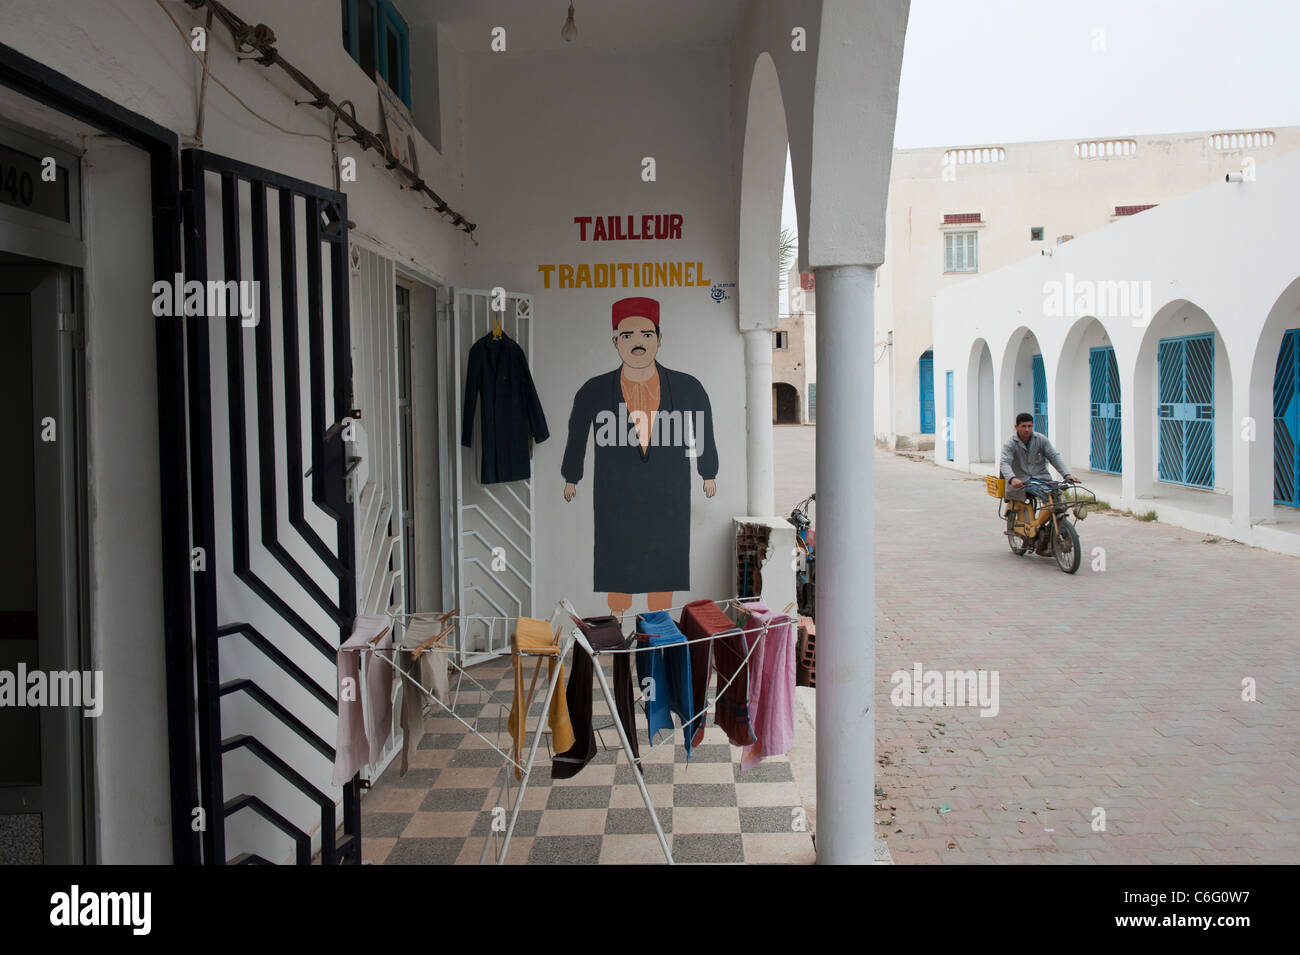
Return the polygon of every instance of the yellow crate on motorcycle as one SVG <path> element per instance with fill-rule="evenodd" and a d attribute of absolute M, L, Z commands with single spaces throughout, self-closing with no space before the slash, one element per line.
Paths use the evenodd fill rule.
<path fill-rule="evenodd" d="M 989 496 L 1001 499 L 1005 496 L 1005 490 L 1006 482 L 1004 478 L 991 476 L 986 476 L 986 491 Z"/>

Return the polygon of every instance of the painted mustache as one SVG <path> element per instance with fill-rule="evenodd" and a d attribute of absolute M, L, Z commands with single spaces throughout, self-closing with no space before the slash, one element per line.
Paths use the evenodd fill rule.
<path fill-rule="evenodd" d="M 635 346 L 632 350 L 632 354 L 643 353 L 647 350 L 644 346 Z"/>

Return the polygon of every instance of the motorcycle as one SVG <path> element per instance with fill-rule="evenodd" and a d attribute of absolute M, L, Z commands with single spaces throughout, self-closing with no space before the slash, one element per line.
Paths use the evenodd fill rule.
<path fill-rule="evenodd" d="M 1022 485 L 1027 495 L 1036 500 L 1038 510 L 1033 512 L 1031 504 L 1004 500 L 1006 481 L 1002 478 L 987 477 L 986 482 L 988 494 L 999 499 L 999 518 L 1005 522 L 1005 535 L 1012 553 L 1020 557 L 1032 551 L 1054 558 L 1060 570 L 1068 574 L 1076 573 L 1081 563 L 1081 545 L 1075 523 L 1086 518 L 1089 505 L 1096 505 L 1096 494 L 1078 483 L 1032 479 Z"/>
<path fill-rule="evenodd" d="M 815 578 L 816 572 L 815 535 L 808 509 L 817 500 L 814 492 L 796 505 L 788 519 L 796 531 L 792 565 L 796 575 L 796 597 L 799 614 L 815 620 Z"/>

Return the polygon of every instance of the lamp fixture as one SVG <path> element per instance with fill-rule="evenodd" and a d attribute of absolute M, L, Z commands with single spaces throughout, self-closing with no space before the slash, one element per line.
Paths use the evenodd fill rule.
<path fill-rule="evenodd" d="M 577 30 L 574 19 L 574 8 L 571 2 L 568 7 L 568 14 L 561 31 L 562 38 L 567 42 L 571 42 L 576 39 L 577 34 Z"/>

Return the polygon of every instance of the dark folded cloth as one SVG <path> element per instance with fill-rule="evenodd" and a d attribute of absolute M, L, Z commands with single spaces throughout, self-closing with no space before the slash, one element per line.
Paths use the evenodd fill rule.
<path fill-rule="evenodd" d="M 595 662 L 581 647 L 575 647 L 567 691 L 570 721 L 574 729 L 575 743 L 570 749 L 553 757 L 552 777 L 556 779 L 573 778 L 596 754 L 597 750 L 592 715 L 593 681 Z M 628 739 L 634 758 L 639 759 L 639 749 L 635 729 L 635 713 L 631 675 L 630 653 L 615 653 L 612 686 L 618 718 Z M 633 642 L 624 635 L 617 619 L 611 616 L 574 619 L 595 651 L 621 649 Z"/>

